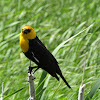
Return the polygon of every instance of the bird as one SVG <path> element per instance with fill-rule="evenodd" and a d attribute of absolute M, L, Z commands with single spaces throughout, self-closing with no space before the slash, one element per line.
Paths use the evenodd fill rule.
<path fill-rule="evenodd" d="M 22 51 L 28 59 L 29 59 L 34 62 L 37 66 L 36 68 L 38 68 L 35 70 L 39 70 L 37 69 L 41 68 L 46 71 L 52 76 L 55 77 L 59 82 L 59 77 L 56 75 L 59 75 L 68 87 L 71 88 L 71 87 L 66 80 L 63 75 L 58 64 L 57 60 L 55 58 L 50 52 L 44 45 L 37 36 L 36 32 L 34 30 L 31 26 L 26 26 L 22 27 L 22 29 L 20 35 L 20 41 L 19 41 Z"/>

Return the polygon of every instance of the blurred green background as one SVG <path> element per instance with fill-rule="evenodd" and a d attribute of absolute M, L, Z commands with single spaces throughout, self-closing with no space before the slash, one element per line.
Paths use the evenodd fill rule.
<path fill-rule="evenodd" d="M 24 55 L 21 50 L 19 43 L 19 37 L 22 27 L 26 25 L 33 27 L 37 34 L 39 38 L 45 45 L 49 50 L 49 51 L 53 53 L 57 60 L 64 76 L 72 88 L 72 90 L 68 88 L 62 80 L 58 81 L 54 78 L 47 75 L 44 81 L 45 83 L 41 89 L 39 85 L 40 77 L 41 79 L 47 74 L 44 72 L 42 73 L 43 70 L 39 69 L 34 75 L 36 77 L 35 84 L 36 90 L 39 89 L 37 93 L 37 100 L 77 100 L 78 96 L 78 92 L 82 81 L 83 71 L 83 67 L 85 64 L 85 70 L 84 83 L 86 84 L 85 89 L 85 97 L 87 96 L 96 80 L 100 77 L 100 0 L 1 0 L 0 3 L 0 94 L 2 87 L 2 82 L 4 82 L 4 94 L 5 100 L 29 100 L 29 94 L 27 76 L 28 67 L 30 62 Z M 91 100 L 100 100 L 100 89 L 98 89 L 95 94 Z M 32 63 L 33 67 L 36 64 Z M 19 90 L 24 87 L 25 89 Z"/>

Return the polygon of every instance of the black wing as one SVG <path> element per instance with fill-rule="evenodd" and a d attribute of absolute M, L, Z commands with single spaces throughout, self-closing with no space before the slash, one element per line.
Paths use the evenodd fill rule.
<path fill-rule="evenodd" d="M 38 38 L 37 36 L 36 39 L 38 43 L 41 47 L 46 54 L 47 52 L 48 57 L 52 57 L 50 58 L 56 63 L 58 63 L 56 59 L 55 58 L 44 45 Z"/>
<path fill-rule="evenodd" d="M 54 63 L 58 63 L 54 57 L 47 49 L 44 45 L 38 38 L 37 36 L 35 39 L 29 40 L 29 44 L 30 52 L 31 52 L 35 55 L 33 56 L 38 60 L 41 65 L 47 65 L 51 63 L 52 63 L 53 60 Z"/>

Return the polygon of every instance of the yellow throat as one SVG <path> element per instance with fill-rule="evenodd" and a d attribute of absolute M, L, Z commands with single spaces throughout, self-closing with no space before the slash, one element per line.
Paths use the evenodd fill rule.
<path fill-rule="evenodd" d="M 25 26 L 21 29 L 23 30 L 24 29 L 30 29 L 31 31 L 26 34 L 21 31 L 20 36 L 20 44 L 21 48 L 24 53 L 28 51 L 29 49 L 29 40 L 31 39 L 35 39 L 36 35 L 36 34 L 33 28 L 29 26 Z"/>

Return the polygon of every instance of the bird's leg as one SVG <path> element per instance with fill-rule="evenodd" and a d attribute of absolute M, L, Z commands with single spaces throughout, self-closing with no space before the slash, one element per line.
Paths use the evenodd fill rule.
<path fill-rule="evenodd" d="M 31 75 L 32 70 L 36 68 L 35 72 L 34 70 L 32 74 L 33 74 L 40 68 L 37 66 L 33 67 L 29 66 L 28 73 L 30 73 Z"/>
<path fill-rule="evenodd" d="M 32 74 L 31 73 L 34 68 L 37 68 L 35 69 L 37 70 L 33 71 L 32 75 L 33 74 L 39 69 L 39 66 L 31 67 L 31 59 L 30 61 L 30 65 L 28 71 L 28 73 Z"/>
<path fill-rule="evenodd" d="M 31 74 L 34 74 L 39 68 L 38 66 L 36 70 L 33 70 L 35 71 Z"/>
<path fill-rule="evenodd" d="M 37 66 L 33 67 L 29 66 L 28 73 L 32 74 L 31 73 L 34 68 L 37 68 Z"/>

